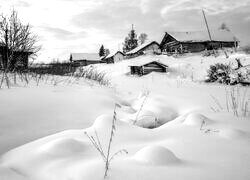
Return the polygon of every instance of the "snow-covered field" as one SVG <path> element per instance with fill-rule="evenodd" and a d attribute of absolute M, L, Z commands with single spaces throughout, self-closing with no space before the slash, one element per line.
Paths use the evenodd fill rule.
<path fill-rule="evenodd" d="M 0 94 L 0 140 L 2 153 L 17 146 L 22 145 L 2 155 L 0 161 L 0 179 L 64 180 L 103 179 L 105 168 L 105 164 L 100 154 L 93 146 L 84 131 L 96 138 L 95 133 L 97 133 L 104 151 L 106 153 L 109 141 L 115 103 L 121 105 L 116 110 L 117 117 L 115 134 L 111 147 L 111 155 L 121 149 L 126 149 L 128 153 L 115 156 L 110 165 L 107 179 L 174 179 L 178 180 L 185 179 L 219 179 L 232 180 L 237 179 L 246 180 L 250 179 L 250 105 L 250 88 L 241 86 L 231 87 L 219 84 L 206 84 L 202 82 L 205 78 L 208 66 L 217 62 L 230 62 L 235 64 L 235 58 L 240 57 L 243 65 L 250 64 L 250 57 L 242 54 L 232 54 L 227 60 L 223 55 L 219 57 L 203 57 L 195 55 L 176 58 L 165 56 L 144 56 L 114 64 L 108 64 L 94 65 L 98 70 L 107 72 L 114 88 L 107 88 L 82 82 L 68 86 L 61 84 L 54 86 L 42 83 L 38 87 L 32 84 L 27 87 L 14 87 L 10 89 L 1 89 Z M 154 73 L 141 77 L 127 75 L 129 71 L 128 65 L 138 61 L 145 62 L 157 59 L 169 66 L 169 74 Z M 238 103 L 236 108 L 232 108 L 234 103 Z M 24 143 L 37 139 L 38 140 L 25 144 Z"/>

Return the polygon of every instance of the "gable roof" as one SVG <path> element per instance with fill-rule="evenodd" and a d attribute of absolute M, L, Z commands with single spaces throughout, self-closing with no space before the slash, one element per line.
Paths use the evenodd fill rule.
<path fill-rule="evenodd" d="M 168 34 L 180 42 L 199 42 L 210 41 L 209 35 L 207 31 L 192 31 L 190 32 L 166 32 L 166 35 L 164 36 L 165 38 Z M 212 41 L 216 41 L 229 42 L 239 41 L 230 31 L 224 30 L 211 30 L 210 32 Z"/>
<path fill-rule="evenodd" d="M 155 63 L 159 65 L 164 67 L 168 67 L 169 66 L 164 63 L 160 62 L 160 60 L 154 60 L 156 61 L 148 60 L 146 61 L 140 61 L 134 62 L 129 65 L 130 67 L 133 66 L 143 66 L 153 63 Z"/>
<path fill-rule="evenodd" d="M 140 45 L 132 50 L 126 53 L 128 55 L 134 54 L 140 51 L 153 44 L 158 44 L 156 45 L 161 46 L 155 41 L 150 41 L 146 42 L 141 45 Z"/>
<path fill-rule="evenodd" d="M 83 60 L 94 61 L 100 61 L 100 57 L 98 53 L 71 53 L 70 56 L 70 60 L 75 61 Z"/>
<path fill-rule="evenodd" d="M 106 56 L 105 59 L 110 58 L 114 56 L 119 53 L 121 53 L 124 57 L 125 54 L 124 53 L 120 51 L 116 51 L 116 52 L 111 53 Z"/>

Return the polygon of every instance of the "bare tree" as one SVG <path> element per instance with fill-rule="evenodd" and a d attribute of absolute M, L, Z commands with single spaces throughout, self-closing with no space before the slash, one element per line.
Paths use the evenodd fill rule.
<path fill-rule="evenodd" d="M 33 34 L 31 25 L 29 24 L 23 24 L 19 18 L 18 19 L 18 15 L 17 11 L 13 9 L 10 16 L 9 17 L 5 15 L 0 15 L 0 53 L 2 54 L 2 58 L 0 59 L 1 67 L 5 70 L 3 71 L 7 72 L 15 70 L 18 66 L 28 67 L 28 56 L 34 57 L 41 48 L 41 46 L 37 45 L 38 39 L 37 35 Z"/>
<path fill-rule="evenodd" d="M 141 33 L 138 38 L 138 39 L 140 43 L 141 44 L 145 43 L 146 39 L 147 41 L 148 35 L 145 33 Z"/>
<path fill-rule="evenodd" d="M 110 53 L 110 51 L 107 47 L 105 50 L 105 56 L 109 55 Z"/>
<path fill-rule="evenodd" d="M 219 27 L 219 30 L 223 30 L 230 31 L 230 30 L 226 24 L 226 23 L 223 22 Z"/>

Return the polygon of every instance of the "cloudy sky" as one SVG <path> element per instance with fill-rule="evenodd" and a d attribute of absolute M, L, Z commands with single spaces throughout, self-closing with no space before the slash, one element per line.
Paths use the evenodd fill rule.
<path fill-rule="evenodd" d="M 123 39 L 131 28 L 131 24 L 134 24 L 137 34 L 144 32 L 147 33 L 150 39 L 159 40 L 163 37 L 165 31 L 180 31 L 205 30 L 204 20 L 202 18 L 201 9 L 205 10 L 210 28 L 217 28 L 223 21 L 240 40 L 242 45 L 250 44 L 250 0 L 0 0 L 0 13 L 8 13 L 13 7 L 19 12 L 19 16 L 25 23 L 29 22 L 33 26 L 33 30 L 39 37 L 43 48 L 38 58 L 39 61 L 47 62 L 54 58 L 60 58 L 62 61 L 68 59 L 70 52 L 97 52 L 101 44 L 112 50 L 116 50 L 122 47 Z"/>

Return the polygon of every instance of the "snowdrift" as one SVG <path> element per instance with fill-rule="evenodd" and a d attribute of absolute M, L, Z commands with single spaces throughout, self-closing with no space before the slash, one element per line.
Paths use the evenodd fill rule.
<path fill-rule="evenodd" d="M 116 113 L 115 133 L 113 139 L 111 149 L 112 154 L 121 149 L 126 149 L 129 153 L 116 155 L 110 166 L 107 179 L 132 180 L 141 179 L 145 180 L 160 179 L 169 179 L 180 180 L 187 179 L 198 180 L 202 179 L 207 180 L 216 179 L 236 180 L 234 179 L 248 180 L 250 176 L 249 168 L 250 164 L 250 125 L 249 116 L 235 116 L 231 107 L 227 107 L 226 90 L 231 87 L 216 84 L 208 85 L 199 81 L 204 80 L 208 66 L 217 62 L 234 62 L 235 55 L 231 55 L 228 59 L 224 57 L 203 57 L 196 55 L 177 58 L 164 56 L 153 56 L 149 55 L 123 61 L 116 64 L 109 64 L 93 65 L 98 69 L 107 73 L 115 87 L 107 93 L 85 84 L 83 89 L 79 90 L 79 85 L 66 89 L 62 86 L 58 86 L 55 90 L 47 89 L 46 94 L 42 95 L 38 92 L 35 97 L 46 98 L 48 93 L 57 100 L 57 105 L 69 103 L 66 107 L 60 105 L 61 115 L 65 115 L 66 109 L 78 109 L 71 112 L 78 113 L 82 108 L 82 113 L 75 116 L 68 114 L 69 124 L 76 118 L 81 118 L 93 125 L 80 126 L 79 128 L 60 132 L 23 145 L 9 151 L 1 156 L 0 163 L 0 179 L 12 180 L 16 179 L 49 180 L 65 180 L 72 179 L 76 180 L 89 179 L 98 180 L 103 179 L 105 164 L 101 156 L 85 134 L 85 132 L 94 137 L 98 136 L 103 150 L 107 151 L 114 114 L 113 109 L 115 103 L 119 104 Z M 154 73 L 142 77 L 128 76 L 129 70 L 128 65 L 134 61 L 148 61 L 150 60 L 158 60 L 170 66 L 169 73 L 164 74 Z M 34 89 L 30 88 L 27 94 L 14 89 L 17 94 L 15 98 L 23 102 L 29 102 L 26 98 L 20 99 L 20 95 L 27 98 Z M 0 94 L 2 99 L 16 109 L 26 107 L 22 106 L 14 106 L 14 102 L 5 100 Z M 243 63 L 250 63 L 249 56 L 242 55 Z M 55 124 L 60 122 L 52 112 L 51 121 L 56 120 Z M 249 92 L 248 88 L 240 86 L 244 91 Z M 9 95 L 6 91 L 2 91 L 4 95 Z M 66 98 L 67 102 L 59 101 Z M 10 112 L 6 110 L 5 117 Z M 248 93 L 244 98 L 249 98 Z M 47 105 L 40 99 L 43 105 Z M 34 119 L 40 120 L 40 116 Z M 75 103 L 81 100 L 80 104 Z M 50 90 L 54 92 L 52 96 Z M 29 105 L 28 109 L 33 108 Z M 58 115 L 60 111 L 56 111 Z"/>

